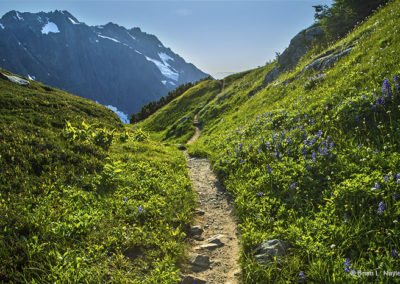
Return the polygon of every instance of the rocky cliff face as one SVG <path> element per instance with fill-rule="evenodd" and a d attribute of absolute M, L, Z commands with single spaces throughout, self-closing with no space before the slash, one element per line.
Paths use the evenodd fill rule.
<path fill-rule="evenodd" d="M 165 46 L 155 36 L 143 32 L 138 28 L 128 29 L 112 23 L 101 26 L 89 26 L 79 21 L 72 15 L 66 11 L 56 11 L 48 13 L 22 13 L 14 11 L 9 12 L 0 19 L 0 66 L 11 71 L 52 86 L 64 89 L 76 95 L 97 101 L 102 104 L 114 106 L 126 113 L 130 114 L 136 112 L 145 104 L 151 101 L 157 100 L 171 90 L 183 83 L 196 81 L 209 75 L 198 69 Z"/>
<path fill-rule="evenodd" d="M 320 26 L 315 25 L 304 30 L 299 33 L 291 40 L 289 45 L 279 57 L 278 60 L 277 66 L 268 73 L 265 78 L 264 83 L 265 85 L 275 80 L 281 73 L 289 70 L 296 66 L 296 65 L 300 59 L 307 51 L 312 45 L 315 40 L 319 37 L 323 35 L 324 31 Z"/>

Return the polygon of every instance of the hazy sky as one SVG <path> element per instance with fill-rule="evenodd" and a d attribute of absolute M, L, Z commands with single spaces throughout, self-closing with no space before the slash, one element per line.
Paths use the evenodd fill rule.
<path fill-rule="evenodd" d="M 165 45 L 202 70 L 216 77 L 220 77 L 229 72 L 239 72 L 263 65 L 269 60 L 275 58 L 275 52 L 282 52 L 296 33 L 313 23 L 314 10 L 311 5 L 324 4 L 331 4 L 332 0 L 281 0 L 233 1 L 224 0 L 214 1 L 209 0 L 195 1 L 188 0 L 174 1 L 162 1 L 112 0 L 49 0 L 45 1 L 25 0 L 0 0 L 0 16 L 11 10 L 26 12 L 48 11 L 57 9 L 62 10 L 67 10 L 79 20 L 89 25 L 100 25 L 109 22 L 113 22 L 128 28 L 139 27 L 145 32 L 156 35 Z"/>

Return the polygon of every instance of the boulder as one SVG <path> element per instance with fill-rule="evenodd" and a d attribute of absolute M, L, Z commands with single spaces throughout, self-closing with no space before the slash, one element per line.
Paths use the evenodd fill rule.
<path fill-rule="evenodd" d="M 289 246 L 287 242 L 276 239 L 272 239 L 274 240 L 268 240 L 264 242 L 258 247 L 254 250 L 254 255 L 257 262 L 264 266 L 268 266 L 271 262 L 273 262 L 275 258 L 279 259 L 285 255 Z"/>
<path fill-rule="evenodd" d="M 343 57 L 347 55 L 352 51 L 353 47 L 350 47 L 340 52 L 334 53 L 327 53 L 329 54 L 318 58 L 304 68 L 302 72 L 312 69 L 316 71 L 320 71 L 321 70 L 326 69 L 334 65 L 335 61 L 336 62 Z"/>
<path fill-rule="evenodd" d="M 284 51 L 278 58 L 277 66 L 273 68 L 270 72 L 268 72 L 264 79 L 264 87 L 270 83 L 276 79 L 280 74 L 291 69 L 296 66 L 301 57 L 305 54 L 315 41 L 324 34 L 322 27 L 318 25 L 314 25 L 297 34 L 290 42 L 289 46 Z"/>

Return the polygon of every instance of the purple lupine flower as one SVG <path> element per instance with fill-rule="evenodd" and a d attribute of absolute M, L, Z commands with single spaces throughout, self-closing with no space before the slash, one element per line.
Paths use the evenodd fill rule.
<path fill-rule="evenodd" d="M 377 214 L 378 213 L 380 215 L 382 215 L 384 212 L 385 208 L 385 204 L 381 201 L 378 206 Z"/>
<path fill-rule="evenodd" d="M 399 94 L 399 84 L 398 75 L 395 75 L 393 79 L 395 83 L 395 87 L 394 88 L 397 94 L 398 92 Z"/>
<path fill-rule="evenodd" d="M 376 105 L 374 103 L 372 106 L 373 110 L 376 110 Z"/>
<path fill-rule="evenodd" d="M 379 182 L 378 181 L 375 185 L 375 187 L 376 189 L 380 189 L 381 187 Z"/>
<path fill-rule="evenodd" d="M 239 150 L 242 151 L 243 150 L 243 146 L 241 142 L 239 145 Z"/>
<path fill-rule="evenodd" d="M 384 182 L 389 182 L 390 176 L 388 175 L 387 174 L 384 178 Z"/>
<path fill-rule="evenodd" d="M 344 223 L 347 224 L 348 220 L 347 215 L 345 214 L 343 215 Z"/>
<path fill-rule="evenodd" d="M 302 271 L 300 272 L 299 273 L 299 277 L 302 278 L 303 283 L 305 280 L 305 275 Z"/>
<path fill-rule="evenodd" d="M 243 157 L 240 161 L 241 164 L 245 163 L 244 162 Z"/>
<path fill-rule="evenodd" d="M 274 222 L 274 218 L 270 217 L 270 224 L 273 224 Z"/>
<path fill-rule="evenodd" d="M 271 173 L 272 172 L 272 168 L 268 165 L 267 166 L 266 173 Z"/>
<path fill-rule="evenodd" d="M 350 273 L 351 269 L 351 262 L 349 258 L 347 258 L 344 262 L 345 266 L 344 270 L 346 273 Z"/>
<path fill-rule="evenodd" d="M 138 213 L 145 213 L 146 212 L 141 205 L 138 207 Z"/>
<path fill-rule="evenodd" d="M 279 153 L 276 151 L 274 151 L 274 156 L 275 158 L 279 158 Z"/>
<path fill-rule="evenodd" d="M 125 203 L 127 203 L 129 199 L 128 197 L 125 197 L 124 200 Z"/>
<path fill-rule="evenodd" d="M 261 197 L 265 195 L 265 193 L 261 192 L 255 194 L 260 197 Z"/>
<path fill-rule="evenodd" d="M 390 254 L 393 258 L 397 259 L 399 254 L 396 250 L 392 249 L 391 253 Z"/>
<path fill-rule="evenodd" d="M 293 187 L 295 187 L 297 183 L 296 182 L 292 182 L 294 183 L 291 183 L 290 188 L 293 189 L 295 188 Z"/>
<path fill-rule="evenodd" d="M 364 101 L 366 99 L 366 95 L 364 94 L 363 93 L 361 97 Z"/>
<path fill-rule="evenodd" d="M 334 142 L 332 141 L 329 146 L 329 149 L 333 149 L 334 145 Z"/>
<path fill-rule="evenodd" d="M 389 99 L 391 96 L 391 85 L 389 81 L 389 78 L 385 78 L 385 79 L 382 86 L 382 93 L 383 97 L 385 94 Z"/>
<path fill-rule="evenodd" d="M 380 101 L 381 105 L 384 105 L 385 103 L 385 99 L 383 96 Z"/>
<path fill-rule="evenodd" d="M 313 163 L 316 161 L 316 153 L 315 150 L 312 154 L 312 159 L 311 159 Z"/>

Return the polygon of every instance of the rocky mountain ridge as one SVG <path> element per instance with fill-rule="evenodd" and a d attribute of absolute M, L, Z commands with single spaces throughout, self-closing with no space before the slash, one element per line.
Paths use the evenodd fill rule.
<path fill-rule="evenodd" d="M 80 21 L 67 11 L 56 10 L 52 12 L 26 13 L 11 11 L 4 15 L 0 20 L 0 66 L 13 72 L 58 88 L 64 89 L 79 96 L 94 100 L 105 105 L 111 105 L 128 114 L 134 113 L 144 104 L 158 99 L 181 84 L 196 81 L 209 75 L 189 63 L 161 43 L 156 36 L 145 33 L 138 28 L 127 29 L 114 23 L 110 23 L 100 26 L 89 26 Z"/>

